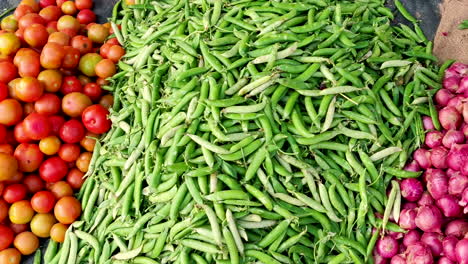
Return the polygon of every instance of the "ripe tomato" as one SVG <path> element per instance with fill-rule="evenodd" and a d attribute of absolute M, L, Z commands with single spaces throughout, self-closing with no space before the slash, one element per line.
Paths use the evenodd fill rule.
<path fill-rule="evenodd" d="M 14 237 L 14 232 L 8 227 L 4 225 L 0 225 L 0 250 L 3 250 L 9 247 L 13 241 Z"/>
<path fill-rule="evenodd" d="M 74 76 L 67 76 L 65 77 L 64 77 L 62 85 L 60 89 L 61 93 L 65 95 L 74 92 L 80 92 L 82 91 L 82 87 L 80 82 L 78 78 Z"/>
<path fill-rule="evenodd" d="M 84 173 L 80 171 L 80 170 L 76 168 L 72 168 L 69 172 L 66 178 L 67 183 L 75 190 L 79 190 L 82 186 L 85 180 L 83 177 L 84 175 Z"/>
<path fill-rule="evenodd" d="M 76 7 L 80 10 L 87 9 L 91 9 L 93 5 L 93 1 L 91 0 L 75 0 Z"/>
<path fill-rule="evenodd" d="M 5 264 L 20 264 L 21 260 L 21 254 L 17 249 L 13 248 L 9 248 L 1 251 L 0 252 L 0 263 Z"/>
<path fill-rule="evenodd" d="M 60 115 L 49 116 L 49 120 L 51 124 L 51 131 L 53 135 L 59 135 L 60 128 L 62 127 L 65 122 L 65 118 Z"/>
<path fill-rule="evenodd" d="M 18 5 L 14 12 L 14 16 L 17 20 L 24 16 L 25 15 L 30 13 L 34 13 L 34 11 L 31 6 L 25 5 Z"/>
<path fill-rule="evenodd" d="M 19 143 L 27 143 L 33 140 L 29 138 L 25 131 L 24 125 L 24 121 L 20 123 L 16 124 L 14 128 L 14 134 L 15 140 Z"/>
<path fill-rule="evenodd" d="M 41 66 L 47 69 L 57 69 L 61 67 L 63 58 L 65 55 L 65 51 L 62 45 L 55 43 L 51 42 L 53 43 L 47 43 L 44 47 L 41 53 L 40 58 Z"/>
<path fill-rule="evenodd" d="M 50 34 L 48 38 L 48 42 L 53 42 L 59 44 L 63 46 L 68 46 L 70 43 L 70 36 L 62 32 L 55 32 L 51 34 Z"/>
<path fill-rule="evenodd" d="M 92 101 L 97 102 L 101 97 L 103 91 L 101 87 L 98 84 L 94 83 L 89 83 L 85 85 L 83 89 L 84 94 L 88 96 Z"/>
<path fill-rule="evenodd" d="M 18 64 L 18 72 L 21 77 L 37 77 L 40 72 L 41 68 L 40 61 L 39 57 L 36 57 L 32 56 L 30 57 L 23 57 Z"/>
<path fill-rule="evenodd" d="M 56 182 L 60 180 L 65 177 L 68 171 L 68 167 L 64 160 L 54 156 L 44 161 L 41 165 L 39 169 L 39 174 L 42 179 L 47 182 Z"/>
<path fill-rule="evenodd" d="M 3 183 L 8 185 L 11 184 L 21 183 L 22 180 L 24 175 L 21 171 L 17 171 L 13 176 L 13 177 L 8 180 L 3 182 Z"/>
<path fill-rule="evenodd" d="M 13 61 L 14 65 L 18 67 L 22 61 L 26 58 L 31 57 L 39 58 L 40 56 L 40 54 L 34 50 L 29 48 L 22 48 L 18 50 L 18 51 L 15 55 Z"/>
<path fill-rule="evenodd" d="M 6 141 L 7 134 L 7 130 L 5 126 L 4 125 L 0 125 L 0 143 L 5 143 Z"/>
<path fill-rule="evenodd" d="M 92 105 L 92 102 L 90 98 L 86 95 L 82 93 L 77 92 L 73 92 L 65 95 L 62 100 L 62 109 L 64 113 L 71 117 L 79 117 L 88 106 Z"/>
<path fill-rule="evenodd" d="M 25 103 L 23 106 L 23 111 L 24 115 L 28 115 L 36 111 L 34 109 L 34 104 L 32 103 Z"/>
<path fill-rule="evenodd" d="M 81 204 L 76 198 L 69 196 L 60 199 L 56 204 L 54 210 L 54 214 L 57 220 L 61 223 L 66 224 L 70 224 L 72 223 L 80 216 L 81 212 Z"/>
<path fill-rule="evenodd" d="M 62 65 L 62 67 L 66 69 L 74 69 L 78 66 L 80 58 L 80 51 L 70 46 L 66 46 L 65 48 L 64 46 L 65 54 Z"/>
<path fill-rule="evenodd" d="M 46 238 L 50 236 L 50 231 L 52 227 L 56 222 L 56 221 L 53 215 L 48 213 L 44 214 L 40 213 L 41 214 L 36 214 L 32 219 L 30 224 L 31 230 L 35 235 L 42 238 Z"/>
<path fill-rule="evenodd" d="M 45 138 L 40 140 L 39 144 L 39 148 L 41 151 L 43 153 L 50 156 L 50 155 L 54 155 L 59 151 L 61 144 L 61 143 L 58 137 L 56 136 L 49 136 Z"/>
<path fill-rule="evenodd" d="M 23 179 L 23 185 L 24 183 L 29 193 L 35 193 L 45 188 L 45 184 L 44 182 L 38 175 L 34 174 L 30 174 Z"/>
<path fill-rule="evenodd" d="M 24 29 L 34 24 L 38 24 L 45 25 L 46 23 L 44 19 L 38 14 L 34 13 L 30 13 L 25 15 L 18 20 L 18 25 L 20 29 Z"/>
<path fill-rule="evenodd" d="M 92 133 L 88 131 L 85 136 L 80 142 L 80 144 L 86 151 L 91 152 L 93 151 L 96 143 L 96 139 L 94 138 L 99 138 L 99 135 Z"/>
<path fill-rule="evenodd" d="M 82 152 L 76 161 L 76 166 L 81 172 L 86 173 L 88 170 L 90 162 L 92 157 L 92 153 L 90 152 Z"/>
<path fill-rule="evenodd" d="M 8 96 L 9 91 L 7 90 L 9 90 L 7 85 L 5 84 L 0 82 L 0 101 L 1 101 L 7 98 Z"/>
<path fill-rule="evenodd" d="M 26 231 L 26 232 L 19 233 L 15 238 L 13 243 L 15 247 L 21 254 L 25 255 L 29 255 L 33 253 L 38 249 L 39 245 L 39 241 L 38 237 L 31 232 Z"/>
<path fill-rule="evenodd" d="M 83 9 L 77 14 L 77 18 L 81 25 L 82 24 L 88 24 L 96 21 L 96 16 L 94 12 L 92 10 L 88 9 Z"/>
<path fill-rule="evenodd" d="M 0 82 L 4 83 L 8 83 L 9 82 L 17 77 L 18 71 L 14 64 L 9 61 L 4 61 L 0 62 Z"/>
<path fill-rule="evenodd" d="M 50 134 L 51 130 L 51 126 L 49 120 L 47 116 L 36 113 L 30 113 L 24 120 L 24 128 L 26 133 L 28 137 L 34 140 L 39 140 L 46 137 Z"/>
<path fill-rule="evenodd" d="M 95 69 L 96 74 L 98 77 L 106 79 L 112 76 L 116 73 L 116 68 L 115 64 L 112 60 L 108 59 L 104 59 L 102 60 L 96 64 Z"/>
<path fill-rule="evenodd" d="M 9 211 L 9 218 L 12 223 L 19 224 L 25 224 L 30 222 L 34 214 L 34 211 L 31 206 L 30 202 L 26 200 L 22 200 L 14 203 L 10 206 Z"/>
<path fill-rule="evenodd" d="M 108 59 L 112 60 L 115 64 L 116 63 L 125 55 L 125 51 L 121 46 L 117 45 L 112 45 L 114 46 L 111 46 L 108 52 Z"/>
<path fill-rule="evenodd" d="M 34 109 L 37 113 L 45 115 L 53 115 L 59 113 L 61 109 L 61 102 L 60 98 L 56 95 L 52 93 L 44 93 L 34 104 Z"/>
<path fill-rule="evenodd" d="M 0 222 L 3 222 L 8 216 L 8 210 L 9 206 L 6 201 L 5 201 L 2 199 L 0 199 Z"/>
<path fill-rule="evenodd" d="M 18 163 L 16 159 L 11 155 L 6 154 L 4 153 L 0 153 L 0 168 L 2 168 L 0 171 L 0 181 L 5 181 L 11 179 L 16 173 L 18 169 Z"/>
<path fill-rule="evenodd" d="M 17 100 L 13 99 L 6 99 L 0 102 L 0 113 L 2 113 L 0 116 L 0 124 L 6 125 L 9 126 L 14 125 L 20 122 L 22 118 L 23 110 L 20 103 Z"/>
<path fill-rule="evenodd" d="M 73 195 L 73 191 L 71 187 L 67 182 L 63 181 L 59 181 L 57 182 L 52 184 L 49 188 L 50 191 L 54 196 L 57 200 L 61 199 L 62 197 L 71 196 Z"/>
<path fill-rule="evenodd" d="M 67 1 L 63 3 L 61 7 L 62 12 L 66 15 L 73 15 L 77 13 L 78 11 L 74 2 L 70 1 Z"/>
<path fill-rule="evenodd" d="M 38 12 L 40 7 L 39 8 L 39 4 L 35 1 L 37 0 L 22 0 L 20 3 L 20 5 L 27 5 L 31 6 L 34 12 Z"/>
<path fill-rule="evenodd" d="M 4 143 L 6 144 L 0 144 L 0 153 L 4 153 L 6 154 L 13 155 L 14 150 L 12 146 L 10 144 Z"/>
<path fill-rule="evenodd" d="M 49 191 L 41 191 L 34 194 L 31 199 L 31 205 L 34 210 L 38 213 L 47 213 L 51 211 L 54 207 L 56 199 L 53 193 Z"/>
<path fill-rule="evenodd" d="M 10 222 L 9 225 L 9 226 L 14 233 L 17 234 L 27 231 L 28 231 L 29 227 L 29 225 L 27 224 L 15 224 Z"/>
<path fill-rule="evenodd" d="M 23 34 L 25 42 L 31 46 L 32 47 L 40 47 L 44 46 L 47 42 L 49 35 L 49 34 L 45 26 L 41 24 L 33 24 L 33 25 L 26 27 Z"/>
<path fill-rule="evenodd" d="M 71 46 L 79 50 L 82 55 L 83 55 L 92 51 L 93 45 L 91 40 L 85 36 L 80 35 L 76 35 L 78 36 L 73 37 L 71 41 Z"/>
<path fill-rule="evenodd" d="M 80 121 L 71 119 L 73 120 L 66 121 L 65 123 L 60 129 L 59 133 L 60 137 L 64 142 L 69 143 L 77 143 L 81 141 L 84 137 L 86 132 L 84 127 L 82 123 Z"/>
<path fill-rule="evenodd" d="M 56 21 L 52 21 L 48 23 L 47 23 L 46 27 L 50 35 L 51 34 L 55 32 L 58 32 L 57 26 L 58 22 Z"/>
<path fill-rule="evenodd" d="M 43 153 L 40 150 L 38 144 L 22 143 L 15 148 L 14 156 L 18 161 L 19 170 L 23 172 L 32 172 L 38 169 L 44 157 Z"/>
<path fill-rule="evenodd" d="M 109 130 L 111 126 L 111 121 L 108 119 L 109 111 L 101 105 L 96 104 L 88 107 L 83 111 L 82 118 L 83 124 L 85 125 L 86 129 L 93 133 L 99 134 L 103 134 Z"/>
<path fill-rule="evenodd" d="M 106 108 L 106 109 L 110 109 L 113 105 L 114 101 L 113 95 L 112 94 L 108 94 L 106 95 L 105 95 L 100 99 L 99 104 Z"/>
<path fill-rule="evenodd" d="M 3 192 L 3 197 L 6 202 L 11 204 L 22 200 L 26 197 L 27 191 L 27 189 L 25 185 L 21 184 L 13 184 L 6 187 L 5 188 Z"/>
<path fill-rule="evenodd" d="M 88 53 L 81 57 L 79 65 L 79 70 L 84 74 L 87 76 L 92 77 L 96 76 L 96 73 L 95 68 L 97 63 L 102 60 L 102 58 L 99 54 L 95 53 Z"/>
<path fill-rule="evenodd" d="M 15 88 L 15 93 L 17 97 L 21 100 L 25 102 L 34 102 L 40 98 L 42 96 L 43 92 L 43 88 L 39 80 L 33 77 L 22 77 L 18 83 Z"/>
<path fill-rule="evenodd" d="M 1 22 L 1 26 L 2 30 L 5 30 L 9 32 L 15 32 L 18 28 L 18 22 L 16 18 L 12 15 L 5 17 Z"/>
<path fill-rule="evenodd" d="M 0 36 L 0 54 L 8 56 L 13 54 L 20 48 L 21 44 L 20 40 L 14 33 L 10 33 L 8 32 L 6 33 L 1 33 Z"/>
<path fill-rule="evenodd" d="M 80 154 L 80 146 L 76 144 L 63 144 L 60 148 L 58 152 L 59 157 L 65 161 L 68 162 L 75 162 L 78 158 Z"/>
<path fill-rule="evenodd" d="M 56 21 L 60 18 L 61 14 L 62 13 L 60 8 L 52 5 L 40 10 L 39 14 L 44 20 L 47 23 L 54 21 Z"/>
<path fill-rule="evenodd" d="M 51 92 L 51 93 L 59 91 L 61 87 L 62 83 L 62 75 L 59 71 L 55 70 L 45 70 L 41 72 L 40 72 L 37 78 L 41 83 L 43 85 L 46 92 Z"/>
<path fill-rule="evenodd" d="M 57 223 L 53 225 L 50 231 L 50 236 L 52 240 L 59 243 L 63 243 L 64 242 L 66 230 L 68 229 L 68 226 L 61 223 Z"/>
<path fill-rule="evenodd" d="M 105 42 L 111 45 L 120 45 L 120 44 L 117 38 L 116 37 L 112 37 L 114 38 L 111 38 Z"/>
<path fill-rule="evenodd" d="M 94 24 L 88 28 L 88 38 L 95 43 L 99 43 L 100 44 L 104 43 L 104 42 L 109 35 L 109 30 L 105 27 L 102 25 L 98 24 Z"/>
<path fill-rule="evenodd" d="M 80 74 L 79 76 L 78 74 L 78 78 L 80 82 L 80 83 L 83 87 L 87 84 L 92 82 L 92 79 L 90 77 Z"/>
<path fill-rule="evenodd" d="M 58 31 L 63 32 L 71 36 L 72 37 L 76 35 L 80 29 L 81 26 L 77 19 L 72 16 L 68 15 L 63 15 L 57 22 L 57 27 Z"/>
<path fill-rule="evenodd" d="M 110 49 L 113 45 L 114 44 L 107 43 L 103 44 L 99 49 L 99 52 L 102 57 L 107 59 L 108 58 L 108 54 Z"/>

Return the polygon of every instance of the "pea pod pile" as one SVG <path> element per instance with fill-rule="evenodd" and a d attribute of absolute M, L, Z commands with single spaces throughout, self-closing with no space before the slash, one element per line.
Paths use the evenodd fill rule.
<path fill-rule="evenodd" d="M 111 116 L 113 127 L 96 151 L 80 196 L 84 210 L 82 220 L 72 225 L 58 254 L 47 263 L 131 263 L 319 263 L 372 263 L 371 254 L 379 232 L 372 233 L 373 228 L 401 231 L 397 225 L 388 222 L 391 210 L 399 211 L 398 184 L 390 184 L 393 177 L 416 177 L 420 174 L 402 170 L 410 153 L 425 140 L 421 115 L 432 116 L 435 126 L 439 124 L 430 98 L 441 85 L 430 43 L 412 17 L 397 0 L 396 6 L 410 22 L 414 22 L 414 30 L 405 25 L 392 25 L 393 13 L 379 0 L 335 1 L 314 0 L 298 1 L 273 1 L 182 0 L 149 2 L 128 6 L 119 4 L 115 7 L 112 28 L 127 52 L 108 88 L 114 93 L 115 102 Z M 391 199 L 385 196 L 389 185 L 393 185 Z M 51 242 L 48 257 L 58 248 Z"/>

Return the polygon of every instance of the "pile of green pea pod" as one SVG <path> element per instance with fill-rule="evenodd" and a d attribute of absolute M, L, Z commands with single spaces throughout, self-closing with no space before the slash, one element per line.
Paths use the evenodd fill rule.
<path fill-rule="evenodd" d="M 379 235 L 386 230 L 400 232 L 404 230 L 388 221 L 392 210 L 399 212 L 398 184 L 392 178 L 416 177 L 420 174 L 402 170 L 410 153 L 424 141 L 423 116 L 430 116 L 435 126 L 439 125 L 431 97 L 440 86 L 440 76 L 435 57 L 431 54 L 432 43 L 427 40 L 413 17 L 396 1 L 397 8 L 415 27 L 391 24 L 394 15 L 381 0 L 315 0 L 293 1 L 164 0 L 160 1 L 141 1 L 134 5 L 117 4 L 112 18 L 115 35 L 128 51 L 107 89 L 114 93 L 115 101 L 111 115 L 113 127 L 97 146 L 79 198 L 83 206 L 83 217 L 68 229 L 65 241 L 61 246 L 51 241 L 45 255 L 46 263 L 198 263 L 372 263 L 372 250 Z M 390 198 L 385 194 L 393 186 Z"/>

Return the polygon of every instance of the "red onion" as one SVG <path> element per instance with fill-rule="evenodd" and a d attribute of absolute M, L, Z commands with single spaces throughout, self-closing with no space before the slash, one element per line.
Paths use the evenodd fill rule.
<path fill-rule="evenodd" d="M 435 256 L 439 256 L 443 253 L 442 238 L 443 238 L 441 234 L 427 232 L 423 234 L 421 238 L 421 242 L 427 245 L 431 250 L 432 255 Z"/>
<path fill-rule="evenodd" d="M 401 228 L 409 230 L 415 229 L 417 227 L 416 224 L 415 220 L 417 215 L 417 209 L 403 209 L 400 214 L 399 220 L 399 224 Z"/>
<path fill-rule="evenodd" d="M 435 176 L 428 179 L 427 180 L 427 188 L 429 192 L 434 199 L 439 199 L 443 196 L 448 193 L 448 180 L 446 176 L 442 176 Z"/>
<path fill-rule="evenodd" d="M 442 143 L 445 147 L 450 149 L 453 145 L 454 144 L 460 144 L 464 142 L 465 141 L 465 137 L 463 133 L 463 132 L 456 130 L 450 130 L 448 131 L 447 131 L 442 140 Z"/>
<path fill-rule="evenodd" d="M 436 103 L 440 106 L 447 106 L 448 103 L 450 99 L 454 97 L 453 93 L 450 90 L 446 89 L 440 89 L 435 95 L 435 99 Z"/>
<path fill-rule="evenodd" d="M 463 176 L 460 172 L 456 172 L 450 176 L 448 183 L 448 193 L 452 195 L 460 195 L 465 189 L 468 185 L 468 176 L 464 175 Z"/>
<path fill-rule="evenodd" d="M 468 144 L 462 144 L 458 145 L 456 144 L 454 145 L 453 145 L 447 156 L 447 163 L 449 167 L 450 168 L 456 171 L 460 170 L 465 161 L 468 159 Z"/>
<path fill-rule="evenodd" d="M 427 169 L 431 167 L 432 165 L 430 160 L 430 156 L 431 154 L 428 150 L 421 148 L 419 149 L 418 149 L 413 153 L 413 157 L 415 161 L 416 160 L 419 166 L 423 169 Z"/>
<path fill-rule="evenodd" d="M 450 76 L 452 77 L 448 77 L 443 80 L 443 87 L 448 90 L 452 92 L 456 92 L 459 88 L 460 77 L 456 76 Z"/>
<path fill-rule="evenodd" d="M 423 175 L 423 179 L 426 183 L 434 178 L 442 177 L 446 177 L 446 173 L 442 170 L 441 169 L 437 169 L 429 168 L 431 169 L 427 169 Z"/>
<path fill-rule="evenodd" d="M 442 221 L 442 215 L 440 211 L 437 207 L 432 205 L 427 205 L 429 206 L 423 206 L 419 208 L 418 209 L 417 215 L 415 219 L 416 226 L 425 232 L 441 232 L 440 227 L 441 229 Z"/>
<path fill-rule="evenodd" d="M 418 242 L 420 240 L 421 236 L 420 232 L 418 230 L 414 229 L 409 231 L 404 235 L 404 237 L 402 243 L 407 247 Z"/>
<path fill-rule="evenodd" d="M 468 205 L 468 186 L 467 189 L 466 187 L 462 193 L 461 198 L 461 199 L 459 203 L 460 206 L 464 206 L 464 207 Z M 465 211 L 464 213 L 466 213 Z"/>
<path fill-rule="evenodd" d="M 467 136 L 468 138 L 468 122 L 467 124 L 466 122 L 462 125 L 461 130 L 466 138 Z"/>
<path fill-rule="evenodd" d="M 444 256 L 451 260 L 452 261 L 456 261 L 456 257 L 455 252 L 456 244 L 458 243 L 458 239 L 454 236 L 446 236 L 442 241 L 443 250 Z"/>
<path fill-rule="evenodd" d="M 460 125 L 462 120 L 460 114 L 454 107 L 450 106 L 445 107 L 439 111 L 439 120 L 443 128 L 447 130 L 453 129 L 457 129 Z"/>
<path fill-rule="evenodd" d="M 449 100 L 447 107 L 451 107 L 455 109 L 457 113 L 461 114 L 463 110 L 463 104 L 461 96 L 456 96 Z"/>
<path fill-rule="evenodd" d="M 467 240 L 466 238 L 461 240 L 457 243 L 455 252 L 456 252 L 457 261 L 461 264 L 468 264 L 468 238 Z"/>
<path fill-rule="evenodd" d="M 424 116 L 422 117 L 423 125 L 424 129 L 427 130 L 433 130 L 435 129 L 434 125 L 432 121 L 432 118 L 428 116 Z"/>
<path fill-rule="evenodd" d="M 442 139 L 444 136 L 442 132 L 435 130 L 431 131 L 430 131 L 426 134 L 425 143 L 429 148 L 434 148 L 440 146 L 442 143 Z"/>
<path fill-rule="evenodd" d="M 406 264 L 406 259 L 405 259 L 403 254 L 401 254 L 393 256 L 390 262 L 390 264 Z"/>
<path fill-rule="evenodd" d="M 445 217 L 457 217 L 461 215 L 462 209 L 459 205 L 458 202 L 457 198 L 451 195 L 444 195 L 444 196 L 436 201 L 436 204 L 440 209 Z"/>
<path fill-rule="evenodd" d="M 446 160 L 447 156 L 449 151 L 443 146 L 440 146 L 433 148 L 431 152 L 431 157 L 430 157 L 432 165 L 436 168 L 440 169 L 444 169 L 448 167 Z"/>
<path fill-rule="evenodd" d="M 450 258 L 444 257 L 440 257 L 437 263 L 438 264 L 454 264 L 454 262 L 449 259 Z"/>
<path fill-rule="evenodd" d="M 466 160 L 462 166 L 460 170 L 460 171 L 462 175 L 468 176 L 468 160 Z"/>
<path fill-rule="evenodd" d="M 431 195 L 428 192 L 424 192 L 421 197 L 421 199 L 416 203 L 420 206 L 426 205 L 430 205 L 434 204 L 434 200 Z"/>
<path fill-rule="evenodd" d="M 419 206 L 415 203 L 411 202 L 405 202 L 404 204 L 403 202 L 402 209 L 414 209 L 418 207 Z"/>
<path fill-rule="evenodd" d="M 423 191 L 423 187 L 421 183 L 421 182 L 416 179 L 412 178 L 408 178 L 401 181 L 400 184 L 401 193 L 402 197 L 409 201 L 414 202 L 420 199 L 422 195 Z"/>
<path fill-rule="evenodd" d="M 446 70 L 445 74 L 445 78 L 451 76 L 463 76 L 468 73 L 468 65 L 458 62 L 457 62 L 453 64 Z"/>
<path fill-rule="evenodd" d="M 373 259 L 374 257 L 374 264 L 387 264 L 389 263 L 389 259 L 385 258 L 384 258 L 381 256 L 374 250 Z"/>
<path fill-rule="evenodd" d="M 468 123 L 468 102 L 465 102 L 463 105 L 463 109 L 462 113 L 464 120 L 465 123 Z M 468 90 L 468 89 L 466 90 L 467 92 Z"/>
<path fill-rule="evenodd" d="M 468 77 L 462 77 L 460 81 L 458 87 L 459 85 L 458 91 L 457 89 L 457 93 L 465 93 L 468 89 Z"/>
<path fill-rule="evenodd" d="M 404 233 L 392 231 L 387 231 L 388 236 L 390 236 L 397 240 L 401 239 L 402 237 L 403 239 Z"/>
<path fill-rule="evenodd" d="M 385 258 L 391 258 L 397 254 L 399 246 L 397 240 L 391 236 L 384 236 L 384 237 L 378 240 L 376 245 L 377 253 L 381 256 Z"/>
<path fill-rule="evenodd" d="M 445 235 L 448 236 L 452 235 L 458 238 L 460 238 L 464 237 L 467 232 L 468 234 L 468 223 L 466 219 L 456 219 L 458 220 L 454 220 L 448 223 L 445 229 Z"/>
<path fill-rule="evenodd" d="M 407 264 L 432 264 L 434 260 L 433 259 L 430 249 L 424 244 L 420 242 L 417 243 L 412 245 L 410 245 L 407 249 L 406 254 L 406 258 Z"/>
<path fill-rule="evenodd" d="M 404 170 L 409 171 L 417 172 L 421 170 L 418 164 L 415 160 L 413 160 L 404 167 Z"/>

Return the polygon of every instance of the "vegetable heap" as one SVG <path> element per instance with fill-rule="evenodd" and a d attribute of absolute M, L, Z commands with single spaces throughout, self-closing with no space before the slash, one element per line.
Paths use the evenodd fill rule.
<path fill-rule="evenodd" d="M 391 263 L 425 264 L 436 263 L 468 263 L 468 223 L 467 219 L 468 207 L 468 147 L 466 139 L 468 135 L 468 105 L 466 101 L 468 94 L 468 66 L 460 63 L 455 63 L 446 70 L 443 82 L 443 87 L 435 95 L 435 101 L 437 106 L 439 119 L 443 130 L 438 131 L 430 119 L 425 119 L 424 126 L 427 132 L 424 146 L 413 153 L 413 160 L 404 168 L 409 171 L 424 171 L 422 179 L 408 178 L 400 182 L 401 195 L 404 200 L 398 222 L 401 228 L 409 230 L 406 234 L 394 233 L 382 238 L 377 244 L 377 258 L 391 258 Z M 454 61 L 449 61 L 447 66 Z"/>
<path fill-rule="evenodd" d="M 118 4 L 114 10 L 112 26 L 115 36 L 128 52 L 118 66 L 120 70 L 110 81 L 115 100 L 111 114 L 112 128 L 96 147 L 89 175 L 79 196 L 84 208 L 83 218 L 68 229 L 64 243 L 56 254 L 57 243 L 49 244 L 47 263 L 155 263 L 250 263 L 254 261 L 265 263 L 363 263 L 371 260 L 374 246 L 381 232 L 403 230 L 397 225 L 388 221 L 390 215 L 386 193 L 387 186 L 399 186 L 393 177 L 405 178 L 418 177 L 421 173 L 402 170 L 410 153 L 425 141 L 422 115 L 431 116 L 438 125 L 434 104 L 426 105 L 440 85 L 431 45 L 416 23 L 413 29 L 405 25 L 391 26 L 393 15 L 381 0 L 341 1 L 159 1 L 134 5 Z M 397 0 L 397 8 L 412 22 L 417 22 Z"/>

